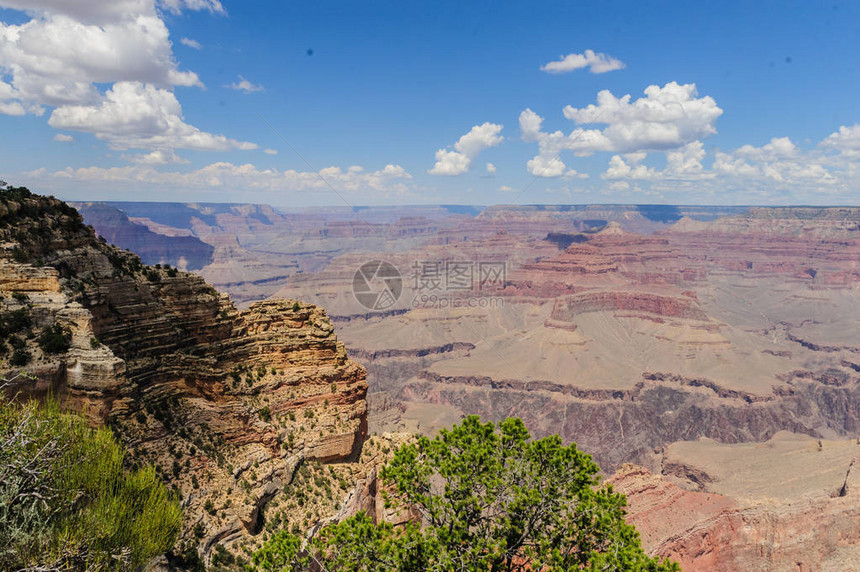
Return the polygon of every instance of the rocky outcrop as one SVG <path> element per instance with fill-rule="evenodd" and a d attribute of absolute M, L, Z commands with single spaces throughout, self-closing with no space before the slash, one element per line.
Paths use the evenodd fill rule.
<path fill-rule="evenodd" d="M 36 377 L 8 389 L 21 397 L 54 394 L 63 406 L 83 412 L 95 423 L 107 423 L 115 429 L 136 460 L 154 463 L 168 482 L 182 493 L 186 524 L 184 539 L 205 554 L 218 541 L 259 533 L 265 507 L 291 480 L 302 463 L 344 460 L 356 457 L 367 431 L 365 369 L 349 359 L 322 308 L 292 300 L 259 302 L 242 313 L 200 278 L 173 269 L 143 266 L 137 257 L 98 240 L 75 212 L 57 200 L 31 195 L 22 189 L 0 192 L 0 291 L 3 317 L 16 317 L 13 335 L 8 340 L 18 353 L 4 365 L 4 376 L 22 368 Z M 59 346 L 36 342 L 45 328 L 56 328 Z"/>
<path fill-rule="evenodd" d="M 628 521 L 636 526 L 642 536 L 644 546 L 650 553 L 678 561 L 684 571 L 733 572 L 739 570 L 785 571 L 850 570 L 856 565 L 856 543 L 860 533 L 860 501 L 849 496 L 814 496 L 796 499 L 792 502 L 772 501 L 751 506 L 717 493 L 687 491 L 640 467 L 626 465 L 606 482 L 628 498 Z"/>
<path fill-rule="evenodd" d="M 553 320 L 572 322 L 578 314 L 589 312 L 621 311 L 634 312 L 643 312 L 659 316 L 683 318 L 695 320 L 707 321 L 708 317 L 693 299 L 685 296 L 670 296 L 640 291 L 608 290 L 609 291 L 587 292 L 567 297 L 556 301 L 551 317 Z"/>

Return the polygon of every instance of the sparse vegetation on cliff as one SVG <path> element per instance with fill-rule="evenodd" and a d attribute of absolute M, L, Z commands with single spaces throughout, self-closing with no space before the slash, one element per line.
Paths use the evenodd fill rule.
<path fill-rule="evenodd" d="M 521 420 L 508 419 L 497 426 L 472 416 L 433 439 L 425 437 L 400 447 L 381 474 L 387 488 L 389 505 L 414 516 L 398 528 L 387 522 L 376 523 L 364 512 L 323 528 L 307 545 L 286 530 L 278 532 L 253 556 L 253 564 L 261 571 L 308 570 L 321 563 L 324 569 L 344 571 L 526 571 L 609 570 L 620 571 L 677 571 L 677 564 L 649 557 L 641 547 L 638 532 L 624 521 L 626 497 L 599 483 L 597 465 L 574 445 L 564 446 L 557 435 L 533 441 Z"/>

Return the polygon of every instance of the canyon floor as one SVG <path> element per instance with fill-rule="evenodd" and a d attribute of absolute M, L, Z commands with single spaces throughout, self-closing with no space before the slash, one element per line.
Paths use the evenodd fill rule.
<path fill-rule="evenodd" d="M 143 255 L 144 262 L 176 265 L 197 272 L 242 307 L 267 297 L 299 299 L 324 307 L 351 358 L 367 368 L 370 433 L 405 430 L 432 433 L 473 412 L 491 420 L 521 416 L 535 435 L 558 433 L 592 454 L 617 487 L 628 494 L 631 514 L 651 551 L 679 559 L 687 570 L 843 570 L 857 567 L 860 505 L 851 475 L 860 446 L 860 209 L 594 206 L 576 207 L 417 207 L 281 211 L 258 205 L 81 204 L 76 205 L 101 236 Z M 398 269 L 400 280 L 384 275 L 367 284 L 371 291 L 393 293 L 374 307 L 355 295 L 357 269 L 379 259 Z"/>

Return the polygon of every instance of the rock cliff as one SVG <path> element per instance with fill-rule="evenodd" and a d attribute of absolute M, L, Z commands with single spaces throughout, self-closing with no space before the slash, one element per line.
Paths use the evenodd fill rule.
<path fill-rule="evenodd" d="M 24 189 L 0 190 L 0 303 L 4 337 L 0 350 L 12 355 L 2 365 L 6 377 L 21 369 L 35 376 L 9 389 L 21 397 L 53 395 L 66 407 L 80 411 L 96 423 L 108 423 L 121 437 L 135 461 L 151 462 L 182 496 L 186 523 L 183 539 L 186 550 L 207 556 L 218 541 L 253 538 L 265 525 L 265 506 L 289 484 L 302 464 L 355 458 L 367 432 L 365 369 L 349 359 L 323 309 L 293 300 L 258 302 L 242 313 L 200 278 L 169 267 L 145 267 L 137 256 L 99 240 L 74 209 L 55 199 L 33 195 Z"/>

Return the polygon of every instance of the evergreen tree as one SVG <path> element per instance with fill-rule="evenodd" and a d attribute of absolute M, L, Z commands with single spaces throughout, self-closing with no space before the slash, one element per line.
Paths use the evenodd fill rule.
<path fill-rule="evenodd" d="M 678 570 L 677 564 L 649 557 L 642 549 L 637 531 L 624 521 L 626 497 L 599 483 L 598 466 L 574 444 L 565 447 L 557 435 L 533 441 L 521 420 L 510 418 L 496 426 L 471 416 L 450 430 L 444 430 L 435 438 L 420 437 L 417 442 L 402 446 L 380 474 L 389 490 L 390 505 L 418 514 L 420 518 L 398 528 L 386 523 L 376 525 L 363 513 L 324 528 L 302 552 L 300 540 L 281 532 L 254 557 L 254 564 L 264 571 L 306 570 L 310 562 L 327 569 L 351 572 L 418 571 L 506 572 L 586 570 L 668 572 Z"/>

